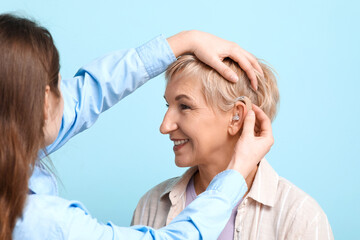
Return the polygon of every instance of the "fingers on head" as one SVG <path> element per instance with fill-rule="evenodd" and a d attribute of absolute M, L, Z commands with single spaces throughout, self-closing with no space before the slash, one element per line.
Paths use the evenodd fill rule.
<path fill-rule="evenodd" d="M 227 66 L 224 63 L 220 62 L 218 67 L 214 69 L 216 70 L 226 79 L 231 82 L 235 82 L 239 79 L 238 78 L 235 72 Z"/>
<path fill-rule="evenodd" d="M 251 82 L 251 85 L 254 90 L 258 89 L 257 88 L 258 83 L 255 71 L 254 72 L 254 68 L 252 65 L 252 60 L 248 58 L 248 57 L 241 53 L 241 51 L 236 52 L 234 51 L 231 56 L 232 59 L 238 63 L 241 68 L 247 75 Z"/>
<path fill-rule="evenodd" d="M 246 55 L 246 57 L 251 64 L 253 68 L 257 70 L 257 71 L 263 75 L 263 71 L 259 63 L 257 58 L 252 54 L 249 52 L 245 50 L 240 47 L 239 46 L 239 50 L 245 57 Z"/>

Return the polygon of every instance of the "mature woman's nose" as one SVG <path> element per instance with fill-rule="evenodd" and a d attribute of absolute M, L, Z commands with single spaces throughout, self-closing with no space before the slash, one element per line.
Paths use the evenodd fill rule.
<path fill-rule="evenodd" d="M 170 116 L 169 111 L 167 111 L 165 115 L 162 123 L 160 127 L 160 132 L 163 134 L 168 134 L 173 131 L 177 128 L 177 124 L 172 119 L 171 114 Z"/>

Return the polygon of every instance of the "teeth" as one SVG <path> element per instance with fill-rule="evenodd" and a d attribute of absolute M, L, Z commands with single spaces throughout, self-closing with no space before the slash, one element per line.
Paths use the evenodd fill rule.
<path fill-rule="evenodd" d="M 175 146 L 183 144 L 189 141 L 187 138 L 186 140 L 182 140 L 174 141 L 174 144 Z"/>

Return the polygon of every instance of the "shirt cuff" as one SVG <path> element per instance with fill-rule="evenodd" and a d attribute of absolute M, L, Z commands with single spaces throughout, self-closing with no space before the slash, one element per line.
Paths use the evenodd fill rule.
<path fill-rule="evenodd" d="M 170 64 L 174 62 L 176 58 L 169 45 L 167 41 L 162 34 L 139 47 L 136 48 L 137 53 L 144 64 L 146 70 L 150 77 L 151 78 L 155 77 L 165 71 Z"/>
<path fill-rule="evenodd" d="M 207 189 L 207 191 L 216 191 L 220 192 L 224 194 L 232 204 L 234 206 L 237 204 L 246 192 L 247 190 L 247 185 L 244 178 L 243 177 L 239 172 L 229 169 L 231 170 L 226 170 L 216 175 L 209 185 Z"/>

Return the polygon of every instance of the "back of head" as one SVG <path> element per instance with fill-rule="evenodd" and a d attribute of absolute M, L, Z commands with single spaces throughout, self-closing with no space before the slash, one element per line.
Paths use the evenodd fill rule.
<path fill-rule="evenodd" d="M 236 98 L 242 96 L 247 96 L 252 102 L 263 110 L 272 121 L 275 117 L 279 100 L 279 93 L 275 76 L 271 68 L 262 62 L 259 63 L 264 73 L 264 77 L 257 73 L 258 87 L 258 91 L 253 91 L 249 80 L 246 74 L 239 66 L 236 62 L 228 58 L 222 61 L 228 66 L 238 75 L 239 79 L 238 83 L 231 83 L 227 81 L 218 73 L 216 71 L 200 61 L 193 55 L 183 55 L 166 70 L 166 78 L 169 82 L 175 74 L 180 74 L 184 76 L 188 75 L 199 79 L 202 83 L 204 96 L 207 102 L 211 107 L 219 109 L 223 111 L 228 111 L 232 109 Z"/>
<path fill-rule="evenodd" d="M 48 84 L 53 93 L 60 96 L 58 88 L 59 56 L 49 32 L 32 21 L 8 14 L 1 14 L 0 19 L 0 130 L 1 134 L 0 145 L 0 239 L 11 239 L 12 231 L 15 225 L 17 217 L 21 215 L 28 191 L 28 180 L 31 174 L 32 167 L 36 161 L 38 152 L 44 145 L 44 135 L 43 131 L 44 121 L 44 109 L 45 89 Z"/>

